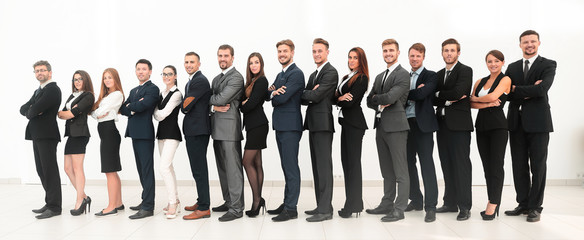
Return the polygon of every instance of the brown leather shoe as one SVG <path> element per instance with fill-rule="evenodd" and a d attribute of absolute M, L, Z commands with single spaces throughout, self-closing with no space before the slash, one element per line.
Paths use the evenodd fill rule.
<path fill-rule="evenodd" d="M 183 208 L 187 211 L 193 211 L 197 210 L 198 206 L 198 204 L 195 204 L 191 206 L 186 206 Z"/>
<path fill-rule="evenodd" d="M 186 220 L 193 220 L 203 218 L 209 218 L 210 216 L 210 210 L 201 211 L 199 210 L 195 210 L 194 212 L 188 215 L 183 216 L 183 219 Z"/>

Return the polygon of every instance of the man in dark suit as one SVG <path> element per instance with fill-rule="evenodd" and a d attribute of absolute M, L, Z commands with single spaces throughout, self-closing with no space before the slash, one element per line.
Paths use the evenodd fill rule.
<path fill-rule="evenodd" d="M 152 73 L 152 64 L 147 59 L 140 59 L 135 66 L 135 72 L 140 84 L 131 90 L 129 96 L 123 104 L 120 109 L 121 114 L 128 117 L 128 121 L 125 136 L 132 138 L 132 142 L 135 158 L 137 168 L 143 190 L 141 196 L 142 202 L 137 206 L 130 207 L 130 209 L 139 211 L 128 218 L 133 219 L 139 219 L 153 215 L 154 208 L 155 188 L 155 182 L 153 164 L 154 141 L 155 139 L 152 115 L 159 99 L 159 88 L 149 80 Z"/>
<path fill-rule="evenodd" d="M 386 214 L 381 220 L 385 222 L 392 222 L 404 219 L 404 212 L 408 204 L 409 190 L 409 176 L 407 166 L 407 139 L 409 127 L 404 108 L 407 99 L 410 81 L 408 72 L 399 65 L 398 58 L 400 53 L 398 41 L 392 39 L 387 39 L 382 42 L 383 57 L 388 69 L 376 76 L 374 84 L 367 98 L 367 106 L 375 111 L 375 117 L 374 128 L 376 128 L 376 142 L 379 159 L 380 167 L 383 179 L 384 189 L 384 195 L 379 205 L 373 209 L 367 209 L 366 212 L 370 214 Z M 396 183 L 397 185 L 397 199 L 396 196 Z"/>
<path fill-rule="evenodd" d="M 276 140 L 281 160 L 281 164 L 285 178 L 284 203 L 274 210 L 268 210 L 268 214 L 277 214 L 272 220 L 278 222 L 294 219 L 298 217 L 297 208 L 298 199 L 300 192 L 300 172 L 298 164 L 299 143 L 301 138 L 303 129 L 302 124 L 302 116 L 300 110 L 301 102 L 301 98 L 305 83 L 303 74 L 293 61 L 294 51 L 294 45 L 292 41 L 288 39 L 277 42 L 278 59 L 283 68 L 282 72 L 278 74 L 274 82 L 269 88 L 269 98 L 274 108 L 272 118 L 273 129 L 276 131 Z"/>
<path fill-rule="evenodd" d="M 410 89 L 406 109 L 406 116 L 408 119 L 410 130 L 408 134 L 407 149 L 408 168 L 410 181 L 410 192 L 409 197 L 411 201 L 408 205 L 405 211 L 420 210 L 425 209 L 426 215 L 424 220 L 432 223 L 435 219 L 438 191 L 434 161 L 432 156 L 434 143 L 433 136 L 433 132 L 439 129 L 433 106 L 434 93 L 436 89 L 437 80 L 436 73 L 427 69 L 422 65 L 425 58 L 425 46 L 420 43 L 415 43 L 410 47 L 408 55 L 411 67 L 410 80 Z M 424 196 L 420 191 L 418 174 L 416 164 L 416 154 L 418 155 L 424 186 Z"/>
<path fill-rule="evenodd" d="M 213 79 L 212 84 L 212 95 L 209 102 L 212 107 L 211 120 L 213 144 L 222 193 L 225 203 L 211 210 L 219 212 L 223 211 L 228 212 L 219 218 L 219 221 L 230 221 L 242 217 L 244 208 L 242 159 L 241 142 L 243 139 L 241 121 L 241 116 L 239 110 L 241 95 L 243 93 L 244 81 L 243 76 L 232 66 L 234 58 L 234 49 L 229 45 L 221 45 L 217 53 L 219 65 L 222 72 Z"/>
<path fill-rule="evenodd" d="M 457 61 L 460 54 L 460 44 L 453 38 L 445 40 L 442 44 L 442 55 L 447 67 L 442 69 L 437 74 L 438 83 L 435 95 L 436 114 L 438 119 L 439 129 L 437 133 L 438 150 L 445 182 L 444 205 L 436 210 L 437 213 L 450 212 L 456 212 L 460 209 L 457 220 L 462 221 L 470 218 L 470 211 L 472 204 L 471 188 L 472 178 L 471 172 L 470 149 L 471 133 L 473 129 L 469 98 L 472 86 L 472 69 Z"/>
<path fill-rule="evenodd" d="M 33 67 L 35 75 L 40 85 L 28 102 L 21 106 L 20 113 L 29 120 L 26 128 L 25 135 L 25 140 L 32 140 L 35 160 L 36 170 L 45 191 L 45 204 L 42 208 L 31 210 L 38 214 L 35 218 L 40 219 L 49 218 L 55 216 L 60 215 L 62 210 L 62 196 L 59 169 L 57 162 L 56 149 L 58 142 L 60 142 L 60 134 L 56 119 L 61 101 L 61 92 L 56 83 L 52 81 L 52 72 L 51 65 L 46 61 L 42 60 L 35 63 Z"/>
<path fill-rule="evenodd" d="M 532 30 L 527 30 L 520 35 L 520 47 L 523 52 L 523 59 L 510 64 L 505 74 L 512 79 L 512 88 L 509 98 L 508 119 L 510 135 L 510 142 L 515 190 L 517 194 L 516 201 L 520 204 L 513 210 L 505 211 L 506 215 L 516 216 L 527 213 L 527 222 L 536 222 L 540 220 L 546 179 L 546 167 L 549 139 L 549 133 L 553 132 L 553 128 L 548 93 L 554 79 L 556 70 L 556 62 L 538 55 L 538 48 L 540 44 L 538 33 Z M 530 180 L 530 169 L 532 174 Z"/>
<path fill-rule="evenodd" d="M 198 197 L 196 203 L 191 206 L 185 206 L 185 210 L 189 211 L 193 211 L 193 213 L 183 216 L 183 219 L 190 220 L 210 217 L 210 203 L 209 182 L 207 160 L 207 149 L 211 132 L 209 112 L 209 101 L 212 93 L 209 82 L 205 76 L 199 71 L 200 63 L 200 59 L 198 54 L 194 52 L 190 52 L 185 55 L 184 66 L 186 71 L 189 76 L 189 80 L 185 87 L 185 97 L 180 109 L 185 115 L 183 121 L 183 132 L 185 136 L 187 152 L 189 158 L 192 174 L 195 180 Z"/>
<path fill-rule="evenodd" d="M 336 69 L 328 62 L 329 43 L 320 37 L 313 40 L 312 52 L 313 58 L 317 66 L 317 70 L 310 75 L 308 82 L 302 96 L 302 104 L 308 106 L 306 112 L 304 125 L 304 129 L 309 130 L 309 141 L 314 184 L 317 207 L 312 210 L 305 211 L 306 214 L 313 215 L 306 220 L 310 222 L 317 222 L 332 219 L 332 199 L 333 185 L 332 162 L 332 146 L 334 130 L 334 123 L 332 113 L 332 108 L 335 91 L 338 81 L 338 74 Z"/>

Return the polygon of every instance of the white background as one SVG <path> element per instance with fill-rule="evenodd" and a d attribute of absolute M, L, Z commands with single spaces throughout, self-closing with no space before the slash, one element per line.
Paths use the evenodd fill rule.
<path fill-rule="evenodd" d="M 23 140 L 27 120 L 19 114 L 19 107 L 28 100 L 39 84 L 32 72 L 32 64 L 39 59 L 49 60 L 53 68 L 53 78 L 62 90 L 63 103 L 71 92 L 71 79 L 74 71 L 80 69 L 89 71 L 97 95 L 103 70 L 111 66 L 119 71 L 125 94 L 138 84 L 134 71 L 135 62 L 142 57 L 154 63 L 152 81 L 163 89 L 160 75 L 162 68 L 169 64 L 177 67 L 181 92 L 187 79 L 182 63 L 185 52 L 194 51 L 201 55 L 201 70 L 210 80 L 220 72 L 216 57 L 217 46 L 227 43 L 235 48 L 234 66 L 244 75 L 247 56 L 256 51 L 264 55 L 266 75 L 271 83 L 281 68 L 276 56 L 276 42 L 289 38 L 296 44 L 295 61 L 307 78 L 316 68 L 311 55 L 312 40 L 319 36 L 330 42 L 329 60 L 341 76 L 348 73 L 346 56 L 350 48 L 360 45 L 366 52 L 372 78 L 386 68 L 381 56 L 381 42 L 387 38 L 395 38 L 400 44 L 401 54 L 398 62 L 408 70 L 407 50 L 413 43 L 422 42 L 427 48 L 425 66 L 435 72 L 444 67 L 439 46 L 446 38 L 455 37 L 462 45 L 460 61 L 474 69 L 473 81 L 489 74 L 483 59 L 490 49 L 500 49 L 506 56 L 506 65 L 521 58 L 518 36 L 525 30 L 534 29 L 541 34 L 540 54 L 558 62 L 555 81 L 549 93 L 555 130 L 550 137 L 547 179 L 575 179 L 584 172 L 584 127 L 579 86 L 584 37 L 584 2 L 578 0 L 564 1 L 511 1 L 507 0 L 473 1 L 454 0 L 446 1 L 355 1 L 347 0 L 325 1 L 230 1 L 158 1 L 146 0 L 116 1 L 112 0 L 90 1 L 4 1 L 0 3 L 0 67 L 2 90 L 0 97 L 3 113 L 0 117 L 0 179 L 21 179 L 26 183 L 39 182 L 35 172 L 31 141 Z M 95 121 L 90 119 L 91 139 L 87 149 L 85 168 L 87 180 L 106 179 L 100 171 L 99 142 Z M 365 180 L 381 180 L 373 130 L 369 129 L 365 136 L 362 162 Z M 267 149 L 263 152 L 265 180 L 284 180 L 273 132 L 269 132 Z M 123 169 L 120 173 L 121 180 L 138 180 L 130 139 L 125 137 L 122 141 L 121 152 Z M 180 144 L 174 161 L 179 181 L 192 179 L 184 143 Z M 303 180 L 310 180 L 312 176 L 306 131 L 301 142 L 299 163 Z M 471 156 L 473 167 L 473 184 L 484 184 L 483 171 L 473 134 Z M 342 175 L 339 151 L 340 127 L 337 123 L 333 153 L 334 175 Z M 211 180 L 218 180 L 211 143 L 208 150 L 208 163 Z M 505 161 L 506 183 L 511 183 L 511 161 L 508 152 Z M 63 167 L 64 140 L 58 146 L 59 167 Z M 374 115 L 373 110 L 364 109 L 370 129 Z M 117 126 L 121 133 L 125 132 L 126 118 L 121 116 Z M 435 146 L 435 161 L 439 180 L 442 176 Z M 272 106 L 268 102 L 264 106 L 271 121 Z M 65 121 L 58 120 L 63 134 Z M 158 165 L 158 152 L 156 148 L 154 164 Z M 69 182 L 61 171 L 63 182 Z"/>

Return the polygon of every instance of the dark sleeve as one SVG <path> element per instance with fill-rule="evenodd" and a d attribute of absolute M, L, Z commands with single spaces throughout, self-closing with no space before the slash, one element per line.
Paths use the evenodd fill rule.
<path fill-rule="evenodd" d="M 342 107 L 352 107 L 355 103 L 359 104 L 364 96 L 364 95 L 367 90 L 368 83 L 368 79 L 366 75 L 362 74 L 361 74 L 358 79 L 354 82 L 349 93 L 353 96 L 353 100 L 351 101 L 341 101 L 337 102 L 337 106 Z"/>
<path fill-rule="evenodd" d="M 289 99 L 293 96 L 298 92 L 303 90 L 304 88 L 304 76 L 301 71 L 293 71 L 288 78 L 288 81 L 283 85 L 286 86 L 286 92 L 283 94 L 274 96 L 272 99 L 272 104 L 274 107 L 277 106 L 287 103 Z"/>
<path fill-rule="evenodd" d="M 121 114 L 128 117 L 132 116 L 131 111 L 127 106 L 130 102 L 131 97 L 132 99 L 134 89 L 133 88 L 130 92 L 129 97 L 124 101 L 119 110 Z"/>
<path fill-rule="evenodd" d="M 430 95 L 435 93 L 437 85 L 437 73 L 428 71 L 427 74 L 427 80 L 424 84 L 424 86 L 420 88 L 416 88 L 409 91 L 408 100 L 412 100 L 417 101 L 422 100 L 429 96 Z"/>
<path fill-rule="evenodd" d="M 60 105 L 61 98 L 61 94 L 60 90 L 56 87 L 45 87 L 39 98 L 35 100 L 33 104 L 31 104 L 25 116 L 29 119 L 31 119 L 43 113 L 56 105 Z"/>
<path fill-rule="evenodd" d="M 26 103 L 21 106 L 20 111 L 21 115 L 26 116 L 26 115 L 28 111 L 28 110 L 32 104 L 34 104 L 35 100 L 34 102 L 34 93 L 33 95 Z"/>
<path fill-rule="evenodd" d="M 268 87 L 268 83 L 267 78 L 264 77 L 257 79 L 252 89 L 250 96 L 248 100 L 245 104 L 240 105 L 240 109 L 242 113 L 247 113 L 259 106 L 257 105 L 263 104 L 265 99 L 266 91 Z"/>
<path fill-rule="evenodd" d="M 451 101 L 455 101 L 461 99 L 463 95 L 468 95 L 472 88 L 472 75 L 473 75 L 471 67 L 465 67 L 460 69 L 457 81 L 454 88 L 446 90 L 441 90 L 439 93 L 438 98 L 444 100 Z"/>
<path fill-rule="evenodd" d="M 77 103 L 77 107 L 73 107 L 70 112 L 76 117 L 79 115 L 83 114 L 87 114 L 91 112 L 91 109 L 94 103 L 94 95 L 91 93 L 87 92 Z"/>
<path fill-rule="evenodd" d="M 143 89 L 145 93 L 144 92 L 143 99 L 140 101 L 134 102 L 129 105 L 128 108 L 131 111 L 136 112 L 136 113 L 145 111 L 152 108 L 156 105 L 159 100 L 159 91 L 157 87 L 153 85 L 150 86 L 150 87 Z"/>
<path fill-rule="evenodd" d="M 541 75 L 540 74 L 540 79 L 534 79 L 537 80 L 542 80 L 541 84 L 535 85 L 516 85 L 514 94 L 516 98 L 524 98 L 528 97 L 530 98 L 541 97 L 545 96 L 551 87 L 553 83 L 555 75 L 557 63 L 551 60 L 548 60 L 549 62 L 545 64 L 544 69 Z"/>
<path fill-rule="evenodd" d="M 334 68 L 330 67 L 327 71 L 322 73 L 321 82 L 320 80 L 319 86 L 316 90 L 308 89 L 304 91 L 301 98 L 305 104 L 310 102 L 317 103 L 321 101 L 326 98 L 330 98 L 332 93 L 334 93 L 338 83 L 338 73 Z"/>
<path fill-rule="evenodd" d="M 188 98 L 192 98 L 193 100 L 186 106 L 183 105 L 185 104 L 181 104 L 181 111 L 186 114 L 187 113 L 191 110 L 202 97 L 209 93 L 210 89 L 210 85 L 207 80 L 208 79 L 204 78 L 202 79 L 194 82 L 189 88 L 188 95 L 185 95 L 183 102 Z"/>

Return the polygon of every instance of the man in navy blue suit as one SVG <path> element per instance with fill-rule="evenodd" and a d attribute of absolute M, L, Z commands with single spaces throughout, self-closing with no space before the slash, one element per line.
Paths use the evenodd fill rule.
<path fill-rule="evenodd" d="M 300 110 L 301 102 L 301 98 L 305 84 L 303 72 L 299 69 L 293 61 L 294 51 L 294 45 L 292 41 L 288 39 L 277 42 L 278 59 L 283 68 L 282 72 L 278 74 L 275 81 L 269 88 L 269 98 L 274 108 L 272 118 L 273 124 L 273 128 L 276 132 L 276 139 L 286 183 L 284 201 L 277 209 L 272 210 L 268 210 L 268 214 L 278 214 L 271 220 L 279 222 L 297 218 L 297 206 L 300 189 L 300 173 L 298 162 L 299 143 L 301 138 L 303 129 L 302 122 L 302 116 Z"/>
<path fill-rule="evenodd" d="M 128 117 L 127 127 L 125 137 L 131 137 L 138 172 L 143 190 L 141 195 L 142 201 L 138 206 L 129 207 L 133 210 L 139 210 L 136 214 L 130 216 L 129 219 L 137 219 L 152 216 L 154 208 L 155 184 L 153 165 L 154 139 L 155 139 L 153 122 L 152 121 L 152 115 L 156 106 L 159 96 L 159 88 L 149 80 L 152 72 L 152 64 L 147 59 L 140 59 L 135 66 L 136 75 L 139 81 L 140 85 L 132 89 L 129 96 L 120 108 L 120 113 Z"/>

